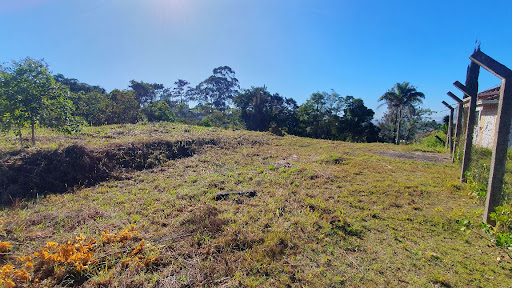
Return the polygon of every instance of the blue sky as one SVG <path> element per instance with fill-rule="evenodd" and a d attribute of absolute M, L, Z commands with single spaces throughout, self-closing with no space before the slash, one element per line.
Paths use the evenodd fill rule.
<path fill-rule="evenodd" d="M 512 39 L 510 32 L 512 13 L 512 1 L 453 1 L 289 0 L 39 0 L 0 0 L 0 63 L 29 56 L 38 59 L 44 58 L 53 72 L 110 90 L 115 88 L 126 89 L 131 79 L 162 83 L 169 87 L 178 79 L 185 79 L 195 85 L 211 75 L 213 68 L 226 65 L 233 69 L 243 88 L 266 85 L 270 92 L 293 98 L 301 104 L 314 92 L 335 90 L 342 95 L 350 95 L 362 98 L 367 106 L 377 111 L 376 118 L 380 118 L 386 107 L 379 107 L 377 99 L 397 82 L 409 81 L 426 95 L 423 107 L 442 112 L 434 118 L 447 114 L 441 100 L 453 103 L 445 93 L 450 90 L 463 97 L 451 84 L 456 80 L 464 82 L 469 58 L 478 39 L 484 52 L 512 69 Z M 481 75 L 480 90 L 500 84 L 498 79 L 484 71 Z"/>

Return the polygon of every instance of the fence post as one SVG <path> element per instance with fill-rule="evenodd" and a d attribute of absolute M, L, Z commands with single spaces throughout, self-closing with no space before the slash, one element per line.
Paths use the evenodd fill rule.
<path fill-rule="evenodd" d="M 450 91 L 446 93 L 449 96 L 454 100 L 457 102 L 457 114 L 455 126 L 455 132 L 454 143 L 452 153 L 452 162 L 454 162 L 456 153 L 457 151 L 457 146 L 459 145 L 460 141 L 461 133 L 462 117 L 463 105 L 463 101 Z"/>
<path fill-rule="evenodd" d="M 461 182 L 466 182 L 466 172 L 469 168 L 471 157 L 471 152 L 473 139 L 473 135 L 475 120 L 475 114 L 477 98 L 478 88 L 478 81 L 480 66 L 474 62 L 472 60 L 469 66 L 468 65 L 466 80 L 466 85 L 461 84 L 458 80 L 452 84 L 470 98 L 470 103 L 468 111 L 468 116 L 466 130 L 464 149 L 462 163 Z"/>
<path fill-rule="evenodd" d="M 493 150 L 487 195 L 485 208 L 483 217 L 483 221 L 490 224 L 496 224 L 489 218 L 489 213 L 494 211 L 495 207 L 499 206 L 502 199 L 502 191 L 507 154 L 512 115 L 512 70 L 503 65 L 482 52 L 478 50 L 471 55 L 470 59 L 502 80 L 499 102 L 498 106 L 497 121 L 495 125 L 495 136 L 493 140 Z"/>
<path fill-rule="evenodd" d="M 454 108 L 446 102 L 444 101 L 441 102 L 446 106 L 446 107 L 450 109 L 449 120 L 447 135 L 447 143 L 446 147 L 450 154 L 450 156 L 453 150 L 453 129 L 452 125 L 453 121 Z"/>

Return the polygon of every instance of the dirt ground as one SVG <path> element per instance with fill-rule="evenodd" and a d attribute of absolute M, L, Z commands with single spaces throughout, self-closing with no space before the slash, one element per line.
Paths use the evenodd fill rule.
<path fill-rule="evenodd" d="M 413 160 L 429 162 L 438 163 L 450 163 L 451 161 L 449 154 L 441 153 L 435 153 L 416 151 L 379 151 L 373 153 L 382 156 L 404 160 Z"/>

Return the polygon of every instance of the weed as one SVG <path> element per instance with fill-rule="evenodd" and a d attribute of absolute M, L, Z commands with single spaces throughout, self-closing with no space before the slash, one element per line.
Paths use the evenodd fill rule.
<path fill-rule="evenodd" d="M 19 287 L 83 286 L 88 287 L 346 287 L 365 286 L 373 287 L 484 286 L 510 286 L 511 282 L 508 272 L 512 264 L 476 233 L 453 233 L 456 219 L 467 219 L 466 227 L 478 226 L 482 205 L 476 205 L 467 185 L 456 184 L 459 168 L 449 162 L 437 162 L 443 154 L 423 153 L 408 145 L 360 144 L 299 138 L 292 136 L 276 137 L 266 133 L 227 130 L 162 123 L 86 127 L 83 133 L 66 137 L 49 133 L 43 135 L 36 148 L 22 151 L 15 147 L 0 145 L 1 165 L 12 167 L 9 161 L 78 145 L 93 153 L 109 152 L 123 157 L 110 159 L 119 169 L 107 179 L 88 185 L 77 185 L 66 193 L 20 200 L 17 207 L 3 207 L 0 211 L 0 237 L 12 247 L 0 254 L 1 265 L 12 265 L 9 271 L 25 269 L 31 279 L 27 282 L 6 275 Z M 89 258 L 77 256 L 45 266 L 39 256 L 32 254 L 48 248 L 48 255 L 58 254 L 59 247 L 69 248 L 67 243 L 80 246 L 74 235 L 84 234 L 83 247 L 90 241 Z M 167 158 L 166 153 L 175 153 L 173 149 L 160 149 L 150 143 L 182 143 L 177 146 L 192 148 L 190 157 Z M 222 189 L 229 191 L 259 191 L 253 198 L 232 197 L 231 201 L 215 201 L 213 196 Z M 498 233 L 506 232 L 506 224 L 501 224 Z M 496 265 L 496 255 L 503 259 Z M 0 143 L 9 142 L 0 136 Z"/>

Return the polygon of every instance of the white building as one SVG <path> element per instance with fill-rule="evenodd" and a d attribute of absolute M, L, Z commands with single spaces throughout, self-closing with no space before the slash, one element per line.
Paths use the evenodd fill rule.
<path fill-rule="evenodd" d="M 476 120 L 473 138 L 473 144 L 481 147 L 492 148 L 492 145 L 495 134 L 495 129 L 499 99 L 500 87 L 496 87 L 479 93 L 477 99 L 476 116 Z M 511 133 L 509 136 L 509 147 L 512 146 Z"/>

